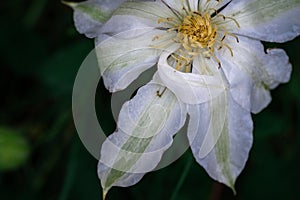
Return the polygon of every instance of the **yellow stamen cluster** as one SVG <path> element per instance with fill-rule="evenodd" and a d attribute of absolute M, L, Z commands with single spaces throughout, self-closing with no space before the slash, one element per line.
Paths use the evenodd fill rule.
<path fill-rule="evenodd" d="M 182 42 L 183 45 L 186 50 L 190 51 L 194 48 L 209 48 L 213 47 L 215 43 L 215 39 L 217 32 L 217 27 L 212 24 L 211 23 L 210 14 L 206 13 L 202 16 L 200 13 L 196 12 L 192 12 L 191 14 L 185 17 L 182 23 L 178 28 L 178 36 Z"/>
<path fill-rule="evenodd" d="M 216 53 L 217 50 L 221 50 L 223 47 L 229 50 L 231 56 L 233 56 L 233 51 L 229 45 L 225 43 L 225 38 L 228 36 L 234 37 L 238 43 L 238 37 L 234 34 L 227 31 L 226 26 L 221 25 L 223 24 L 222 19 L 225 21 L 229 20 L 234 22 L 239 29 L 240 27 L 239 23 L 233 18 L 224 16 L 223 14 L 218 13 L 218 10 L 211 8 L 207 8 L 202 12 L 192 10 L 187 0 L 187 6 L 185 6 L 184 0 L 181 0 L 183 6 L 182 11 L 184 12 L 180 13 L 176 10 L 174 10 L 169 6 L 167 5 L 171 10 L 177 17 L 175 18 L 162 18 L 158 19 L 158 24 L 162 23 L 167 24 L 168 28 L 167 33 L 175 31 L 177 32 L 177 36 L 174 41 L 181 44 L 181 48 L 175 52 L 171 56 L 176 64 L 174 64 L 176 69 L 181 71 L 190 72 L 192 68 L 191 65 L 195 57 L 201 54 L 206 58 L 211 58 L 216 61 L 219 67 L 221 67 L 221 61 L 217 58 Z M 155 36 L 152 41 L 159 40 L 161 36 Z M 156 48 L 163 47 L 158 45 L 154 46 L 154 44 L 152 47 Z M 206 5 L 211 1 L 207 0 Z M 217 2 L 221 4 L 221 0 Z"/>
<path fill-rule="evenodd" d="M 177 62 L 176 67 L 177 70 L 183 70 L 184 67 L 186 72 L 187 72 L 191 69 L 190 65 L 195 56 L 200 55 L 198 54 L 203 53 L 205 57 L 209 58 L 213 57 L 220 67 L 220 62 L 217 58 L 214 53 L 215 49 L 214 49 L 216 41 L 217 31 L 217 26 L 212 23 L 210 14 L 208 13 L 200 14 L 199 12 L 193 11 L 184 18 L 182 22 L 175 28 L 178 33 L 177 38 L 178 42 L 182 44 L 183 47 L 186 51 L 181 50 L 180 55 L 172 56 Z"/>

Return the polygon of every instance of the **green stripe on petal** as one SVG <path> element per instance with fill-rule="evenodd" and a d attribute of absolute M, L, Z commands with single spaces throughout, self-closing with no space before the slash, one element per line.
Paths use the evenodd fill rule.
<path fill-rule="evenodd" d="M 81 3 L 63 1 L 63 3 L 73 8 L 74 12 L 74 23 L 76 28 L 79 33 L 84 34 L 88 37 L 90 38 L 94 38 L 99 35 L 100 32 L 103 24 L 104 23 L 110 18 L 113 12 L 124 0 L 105 1 L 93 0 L 87 0 L 89 1 L 79 2 Z"/>
<path fill-rule="evenodd" d="M 220 95 L 223 105 L 219 103 L 209 102 L 198 105 L 191 105 L 188 110 L 190 116 L 190 120 L 188 130 L 188 136 L 193 154 L 196 160 L 206 171 L 212 178 L 231 187 L 234 192 L 234 183 L 244 167 L 247 160 L 250 149 L 252 145 L 252 133 L 253 127 L 250 112 L 245 110 L 234 101 L 228 91 L 224 96 Z M 227 108 L 225 115 L 224 124 L 219 137 L 214 147 L 205 157 L 201 157 L 199 152 L 202 146 L 207 144 L 201 144 L 203 140 L 210 128 L 208 125 L 213 118 L 208 117 L 207 115 L 214 106 L 222 106 Z"/>
<path fill-rule="evenodd" d="M 140 89 L 135 97 L 131 100 L 125 103 L 122 108 L 119 116 L 118 125 L 118 130 L 110 136 L 102 145 L 101 156 L 98 167 L 98 172 L 105 194 L 113 186 L 121 186 L 126 187 L 135 184 L 142 178 L 144 174 L 154 169 L 160 161 L 162 155 L 170 146 L 173 140 L 173 136 L 184 124 L 186 115 L 185 106 L 177 100 L 174 94 L 164 87 L 158 84 L 150 83 Z"/>
<path fill-rule="evenodd" d="M 88 16 L 92 19 L 101 23 L 103 23 L 107 21 L 111 16 L 111 12 L 105 11 L 99 7 L 96 6 L 96 5 L 85 2 L 79 3 L 73 2 L 69 2 L 63 1 L 63 3 L 69 6 L 75 10 L 76 11 L 82 12 L 82 13 L 87 15 Z"/>
<path fill-rule="evenodd" d="M 118 158 L 120 158 L 115 162 L 110 170 L 109 174 L 104 185 L 104 190 L 106 190 L 111 187 L 118 181 L 128 172 L 125 171 L 130 171 L 132 166 L 139 160 L 151 141 L 152 141 L 153 137 L 147 138 L 146 139 L 142 138 L 129 137 L 127 141 L 125 143 L 121 148 L 122 150 L 117 157 Z M 133 150 L 134 148 L 135 153 L 130 153 L 130 156 L 125 158 L 125 153 L 124 155 L 123 151 L 127 151 L 132 152 Z M 116 169 L 122 169 L 122 171 L 118 170 Z"/>
<path fill-rule="evenodd" d="M 215 146 L 219 139 L 222 135 L 222 131 L 226 130 L 226 126 L 225 128 L 226 122 L 227 106 L 226 102 L 227 102 L 226 92 L 223 92 L 217 97 L 208 102 L 209 106 L 209 107 L 207 115 L 210 116 L 210 122 L 208 128 L 208 129 L 201 145 L 199 152 L 199 158 L 203 158 L 208 155 Z"/>
<path fill-rule="evenodd" d="M 224 23 L 229 31 L 232 31 L 238 34 L 243 35 L 261 40 L 273 42 L 284 42 L 292 39 L 296 37 L 300 34 L 300 22 L 299 18 L 300 8 L 300 0 L 247 0 L 235 0 L 237 1 L 232 1 L 222 13 L 226 16 L 232 17 L 237 20 L 240 25 L 239 29 L 232 20 L 229 20 Z"/>
<path fill-rule="evenodd" d="M 227 183 L 229 187 L 233 189 L 233 190 L 235 194 L 234 183 L 235 181 L 231 173 L 230 168 L 230 146 L 229 148 L 230 143 L 229 136 L 228 124 L 228 120 L 226 117 L 225 125 L 220 135 L 220 137 L 215 147 L 215 152 L 217 163 L 218 163 L 224 166 L 222 168 L 221 166 L 222 173 L 225 178 Z"/>

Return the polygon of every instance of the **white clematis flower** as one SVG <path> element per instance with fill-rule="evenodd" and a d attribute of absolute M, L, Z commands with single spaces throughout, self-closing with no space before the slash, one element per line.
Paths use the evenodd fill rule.
<path fill-rule="evenodd" d="M 143 72 L 149 68 L 157 65 L 157 71 L 150 83 L 140 89 L 135 97 L 123 105 L 118 122 L 118 130 L 103 143 L 98 169 L 98 173 L 105 193 L 113 186 L 129 186 L 138 182 L 146 172 L 153 170 L 159 162 L 163 153 L 170 147 L 174 135 L 184 125 L 187 113 L 190 117 L 188 131 L 188 138 L 196 161 L 202 166 L 212 178 L 229 186 L 234 190 L 234 183 L 246 163 L 252 143 L 252 126 L 251 113 L 258 113 L 271 102 L 270 90 L 289 80 L 291 72 L 291 65 L 285 52 L 280 49 L 269 49 L 265 51 L 260 40 L 272 42 L 285 42 L 298 36 L 300 32 L 300 23 L 298 19 L 300 11 L 300 0 L 225 0 L 158 0 L 154 2 L 125 2 L 112 13 L 112 8 L 107 22 L 96 19 L 97 12 L 86 11 L 85 15 L 90 17 L 87 24 L 94 24 L 87 27 L 85 23 L 77 23 L 78 30 L 96 39 L 99 66 L 106 87 L 112 92 L 123 90 Z M 96 26 L 97 22 L 102 27 Z M 106 1 L 94 1 L 102 3 Z"/>

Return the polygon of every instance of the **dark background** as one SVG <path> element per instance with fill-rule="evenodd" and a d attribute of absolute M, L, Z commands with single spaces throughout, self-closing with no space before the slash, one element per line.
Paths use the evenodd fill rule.
<path fill-rule="evenodd" d="M 0 53 L 0 88 L 1 92 L 0 107 L 0 200 L 33 200 L 37 199 L 50 200 L 72 200 L 101 199 L 101 189 L 97 174 L 97 161 L 85 149 L 78 138 L 73 122 L 71 110 L 71 95 L 73 83 L 78 69 L 84 58 L 93 47 L 93 41 L 76 32 L 72 18 L 72 10 L 63 5 L 58 1 L 34 0 L 12 0 L 1 2 L 0 13 L 0 38 L 1 44 Z M 137 185 L 127 188 L 113 188 L 108 195 L 107 199 L 180 200 L 208 199 L 212 200 L 231 199 L 247 200 L 258 199 L 284 199 L 293 200 L 300 199 L 300 174 L 299 170 L 300 160 L 300 61 L 299 52 L 300 38 L 284 44 L 264 44 L 270 47 L 279 47 L 286 50 L 293 65 L 293 74 L 290 82 L 281 86 L 272 92 L 273 100 L 269 107 L 259 114 L 253 116 L 255 125 L 254 136 L 254 144 L 246 167 L 236 182 L 237 196 L 234 197 L 230 189 L 214 182 L 192 158 L 189 150 L 181 158 L 171 165 L 161 170 L 147 174 Z M 110 95 L 99 82 L 97 101 L 98 116 L 103 129 L 108 133 L 112 132 L 115 127 L 111 114 L 106 108 L 110 103 Z"/>

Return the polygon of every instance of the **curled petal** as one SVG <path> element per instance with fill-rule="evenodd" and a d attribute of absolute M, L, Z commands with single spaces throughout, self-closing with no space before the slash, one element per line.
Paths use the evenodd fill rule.
<path fill-rule="evenodd" d="M 267 106 L 271 100 L 269 90 L 277 87 L 280 83 L 284 83 L 289 80 L 292 68 L 287 55 L 282 49 L 268 49 L 266 53 L 265 53 L 263 45 L 258 41 L 245 37 L 239 36 L 239 44 L 231 40 L 226 40 L 230 45 L 233 52 L 233 56 L 230 55 L 228 51 L 221 52 L 219 56 L 222 64 L 222 69 L 229 83 L 233 97 L 244 109 L 249 110 L 254 113 L 257 113 Z"/>
<path fill-rule="evenodd" d="M 158 73 L 164 85 L 166 85 L 179 99 L 185 103 L 190 104 L 197 104 L 205 102 L 210 100 L 214 98 L 218 95 L 225 90 L 225 85 L 222 78 L 221 74 L 217 72 L 212 75 L 205 75 L 190 73 L 184 73 L 177 70 L 172 67 L 168 64 L 168 58 L 170 54 L 169 52 L 164 52 L 161 56 L 158 63 Z"/>

